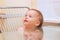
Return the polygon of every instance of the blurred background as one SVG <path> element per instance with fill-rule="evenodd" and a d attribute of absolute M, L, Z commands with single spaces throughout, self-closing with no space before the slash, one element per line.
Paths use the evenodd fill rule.
<path fill-rule="evenodd" d="M 17 35 L 19 33 L 16 33 L 16 35 L 12 33 L 10 32 L 15 32 L 18 27 L 22 27 L 23 25 L 22 21 L 23 21 L 24 16 L 27 10 L 30 10 L 28 9 L 33 8 L 41 11 L 43 15 L 44 19 L 43 28 L 44 33 L 43 40 L 60 40 L 60 0 L 0 0 L 0 33 L 1 31 L 0 36 L 0 40 L 17 40 L 17 39 L 13 39 L 13 35 L 14 37 L 15 38 L 18 37 L 18 40 L 19 40 L 19 37 L 22 35 L 18 36 Z M 9 32 L 9 33 L 8 34 L 8 32 Z M 11 35 L 12 35 L 12 36 L 11 37 Z M 17 37 L 15 37 L 15 36 L 16 36 Z M 23 40 L 23 39 L 22 38 L 22 40 Z"/>

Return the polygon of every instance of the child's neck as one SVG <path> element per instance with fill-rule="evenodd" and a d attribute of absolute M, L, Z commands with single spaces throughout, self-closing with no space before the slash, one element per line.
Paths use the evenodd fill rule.
<path fill-rule="evenodd" d="M 25 31 L 29 32 L 33 32 L 38 29 L 36 28 L 26 28 L 25 26 Z"/>

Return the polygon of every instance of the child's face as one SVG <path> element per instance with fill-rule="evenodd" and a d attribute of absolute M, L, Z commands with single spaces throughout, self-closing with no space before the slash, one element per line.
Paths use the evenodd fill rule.
<path fill-rule="evenodd" d="M 24 25 L 27 26 L 31 26 L 29 27 L 35 26 L 35 27 L 39 25 L 40 21 L 39 20 L 39 15 L 36 11 L 32 10 L 29 10 L 26 14 L 24 20 Z"/>

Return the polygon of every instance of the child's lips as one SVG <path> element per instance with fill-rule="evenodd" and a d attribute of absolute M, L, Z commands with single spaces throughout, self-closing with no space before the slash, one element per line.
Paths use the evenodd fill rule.
<path fill-rule="evenodd" d="M 24 22 L 29 22 L 26 20 L 24 20 Z"/>

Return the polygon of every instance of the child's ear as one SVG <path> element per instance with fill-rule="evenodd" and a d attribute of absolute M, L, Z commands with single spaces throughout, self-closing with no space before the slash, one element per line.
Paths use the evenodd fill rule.
<path fill-rule="evenodd" d="M 37 21 L 35 24 L 37 27 L 40 23 L 40 21 Z"/>

